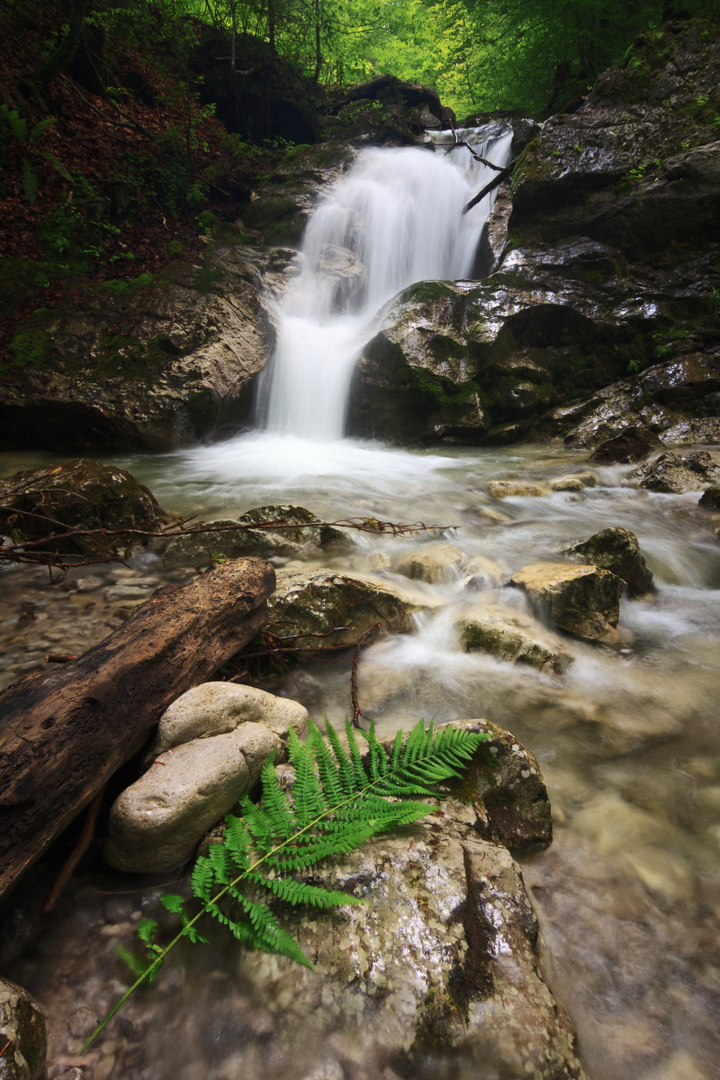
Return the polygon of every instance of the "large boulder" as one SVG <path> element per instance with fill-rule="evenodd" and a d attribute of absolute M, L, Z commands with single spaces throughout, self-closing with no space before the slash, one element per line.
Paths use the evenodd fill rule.
<path fill-rule="evenodd" d="M 23 988 L 8 980 L 0 979 L 0 1071 L 0 1080 L 41 1080 L 45 1075 L 46 1035 L 44 1017 L 39 1005 Z"/>
<path fill-rule="evenodd" d="M 560 555 L 569 560 L 600 567 L 610 571 L 625 582 L 631 597 L 641 596 L 655 591 L 653 576 L 646 564 L 635 535 L 626 529 L 615 526 L 603 530 L 582 541 L 570 545 L 561 550 Z"/>
<path fill-rule="evenodd" d="M 356 1070 L 375 1076 L 454 1074 L 456 1070 L 537 1080 L 566 1080 L 583 1077 L 568 1020 L 537 973 L 537 924 L 524 890 L 520 870 L 506 850 L 479 838 L 472 827 L 474 814 L 450 802 L 441 817 L 432 816 L 398 836 L 373 841 L 337 863 L 313 869 L 312 881 L 347 890 L 367 902 L 342 908 L 314 920 L 291 915 L 289 927 L 314 965 L 314 972 L 293 968 L 291 993 L 283 993 L 289 974 L 287 961 L 251 953 L 243 962 L 243 974 L 250 982 L 254 999 L 265 1002 L 281 1035 L 280 1046 L 295 1046 L 295 1058 L 305 1077 L 345 1076 Z"/>
<path fill-rule="evenodd" d="M 702 490 L 720 479 L 720 467 L 707 451 L 696 451 L 683 455 L 667 452 L 637 469 L 630 476 L 641 487 L 652 491 L 678 494 Z"/>
<path fill-rule="evenodd" d="M 586 640 L 613 643 L 618 640 L 619 599 L 624 589 L 624 582 L 612 572 L 595 566 L 571 566 L 565 563 L 550 563 L 544 562 L 526 566 L 513 576 L 509 584 L 527 593 L 533 605 L 557 627 L 575 636 Z"/>
<path fill-rule="evenodd" d="M 60 551 L 88 551 L 103 543 L 103 539 L 72 536 L 63 541 L 62 534 L 78 530 L 114 530 L 137 529 L 151 531 L 159 527 L 161 518 L 165 516 L 151 492 L 128 471 L 90 459 L 75 459 L 56 466 L 42 469 L 21 471 L 0 482 L 0 530 L 13 535 L 18 540 L 36 540 L 60 534 L 61 538 L 51 542 L 52 549 Z"/>
<path fill-rule="evenodd" d="M 252 409 L 255 377 L 266 363 L 273 338 L 271 324 L 262 303 L 264 273 L 250 262 L 255 254 L 241 245 L 241 235 L 236 229 L 228 244 L 210 244 L 200 267 L 181 259 L 172 262 L 158 278 L 111 281 L 98 285 L 83 304 L 71 309 L 43 310 L 19 326 L 11 345 L 15 361 L 0 385 L 0 449 L 25 448 L 72 451 L 119 449 L 173 450 L 225 426 L 248 422 Z"/>

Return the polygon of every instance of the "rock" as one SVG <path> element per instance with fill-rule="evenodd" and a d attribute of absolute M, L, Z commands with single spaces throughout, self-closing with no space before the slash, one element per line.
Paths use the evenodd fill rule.
<path fill-rule="evenodd" d="M 390 633 L 407 633 L 413 628 L 412 616 L 415 612 L 435 606 L 433 600 L 422 598 L 394 583 L 390 584 L 372 576 L 319 570 L 311 573 L 279 571 L 276 590 L 268 602 L 270 628 L 282 639 L 288 639 L 293 647 L 320 649 L 328 645 L 352 646 L 360 636 L 380 622 Z"/>
<path fill-rule="evenodd" d="M 482 556 L 474 556 L 465 563 L 464 570 L 467 576 L 464 581 L 465 588 L 475 590 L 490 588 L 498 584 L 503 576 L 500 566 L 492 560 Z"/>
<path fill-rule="evenodd" d="M 50 311 L 39 323 L 37 314 L 17 331 L 32 338 L 34 354 L 43 357 L 16 369 L 0 386 L 0 447 L 77 451 L 114 449 L 164 451 L 187 445 L 223 426 L 247 423 L 252 411 L 255 378 L 265 364 L 272 347 L 271 323 L 262 305 L 263 271 L 252 250 L 241 246 L 242 233 L 228 225 L 229 244 L 210 244 L 199 268 L 181 260 L 171 263 L 155 280 L 110 281 L 97 286 L 85 304 L 62 311 Z M 122 334 L 109 332 L 108 327 L 121 322 Z"/>
<path fill-rule="evenodd" d="M 204 565 L 225 559 L 254 555 L 265 558 L 276 556 L 300 556 L 303 551 L 302 545 L 275 535 L 270 531 L 241 527 L 241 520 L 219 519 L 211 522 L 200 522 L 199 525 L 208 526 L 208 531 L 178 536 L 168 542 L 162 553 L 163 562 L 167 570 L 189 565 Z"/>
<path fill-rule="evenodd" d="M 541 613 L 548 616 L 554 625 L 579 638 L 610 643 L 618 640 L 619 598 L 624 588 L 624 582 L 612 572 L 593 566 L 572 567 L 562 563 L 537 563 L 525 567 L 513 576 L 509 584 L 524 590 Z"/>
<path fill-rule="evenodd" d="M 524 618 L 518 613 L 493 607 L 488 609 L 475 609 L 456 623 L 462 648 L 465 652 L 482 651 L 507 661 L 528 665 L 543 671 L 559 674 L 574 661 L 572 655 L 547 633 L 529 619 Z"/>
<path fill-rule="evenodd" d="M 661 445 L 660 440 L 655 433 L 646 428 L 639 426 L 629 426 L 618 435 L 613 438 L 607 439 L 598 445 L 589 460 L 600 463 L 627 463 L 640 461 Z"/>
<path fill-rule="evenodd" d="M 346 531 L 322 524 L 316 515 L 302 507 L 283 504 L 254 508 L 236 519 L 217 520 L 206 524 L 218 531 L 179 536 L 169 541 L 163 552 L 163 560 L 168 569 L 184 565 L 211 562 L 219 557 L 230 558 L 253 555 L 265 558 L 280 557 L 299 557 L 311 546 L 329 550 L 346 550 L 352 548 L 353 542 Z M 273 522 L 273 528 L 265 529 L 252 527 Z M 287 522 L 287 527 L 276 527 L 279 522 Z"/>
<path fill-rule="evenodd" d="M 165 751 L 156 759 L 146 773 L 119 796 L 111 808 L 103 856 L 106 862 L 116 869 L 132 873 L 158 873 L 176 868 L 191 858 L 201 837 L 232 808 L 257 775 L 262 763 L 274 750 L 280 761 L 281 741 L 268 727 L 255 724 L 242 724 L 231 732 L 192 740 Z"/>
<path fill-rule="evenodd" d="M 488 487 L 490 493 L 494 498 L 501 499 L 509 497 L 542 497 L 550 493 L 550 486 L 518 480 L 497 480 L 489 482 Z"/>
<path fill-rule="evenodd" d="M 21 471 L 0 482 L 0 529 L 17 532 L 27 539 L 40 539 L 64 530 L 58 528 L 57 521 L 69 530 L 89 530 L 104 528 L 109 530 L 140 529 L 152 530 L 158 527 L 164 514 L 151 492 L 128 471 L 90 459 L 76 459 L 51 468 Z M 88 538 L 74 537 L 64 541 L 53 541 L 52 550 L 90 552 L 99 544 Z"/>
<path fill-rule="evenodd" d="M 494 1074 L 534 1080 L 565 1080 L 582 1077 L 568 1020 L 537 973 L 537 924 L 525 893 L 519 868 L 506 850 L 477 837 L 468 809 L 450 801 L 443 816 L 433 815 L 399 835 L 376 839 L 334 864 L 313 868 L 312 881 L 348 891 L 368 902 L 333 910 L 317 920 L 290 913 L 287 925 L 314 964 L 315 972 L 292 968 L 292 991 L 284 993 L 290 969 L 287 961 L 249 953 L 243 958 L 243 976 L 251 982 L 253 998 L 267 1002 L 288 1044 L 307 1056 L 296 1064 L 307 1074 L 320 1065 L 313 1057 L 331 1034 L 333 1051 L 355 1075 L 356 1068 L 371 1076 L 420 1075 L 425 1061 L 434 1061 L 434 1051 L 471 1074 L 486 1075 L 489 1061 Z"/>
<path fill-rule="evenodd" d="M 0 1077 L 4 1080 L 40 1080 L 45 1074 L 46 1040 L 45 1023 L 41 1009 L 28 992 L 9 980 L 0 979 L 0 1048 L 3 1052 L 0 1058 Z"/>
<path fill-rule="evenodd" d="M 695 451 L 682 456 L 669 452 L 664 453 L 654 460 L 641 466 L 632 473 L 630 479 L 638 481 L 638 486 L 652 491 L 678 494 L 696 491 L 720 480 L 720 468 L 707 451 Z"/>
<path fill-rule="evenodd" d="M 429 543 L 412 553 L 404 557 L 397 566 L 397 572 L 409 578 L 432 583 L 448 582 L 456 577 L 463 560 L 463 553 L 458 547 L 445 543 Z"/>
<path fill-rule="evenodd" d="M 561 556 L 570 560 L 600 567 L 613 573 L 623 580 L 627 585 L 630 596 L 636 597 L 656 591 L 652 574 L 648 568 L 641 553 L 637 539 L 634 534 L 620 527 L 612 527 L 600 531 L 585 540 L 568 546 L 560 551 Z"/>
<path fill-rule="evenodd" d="M 585 485 L 580 477 L 575 475 L 569 475 L 550 480 L 550 486 L 551 490 L 557 492 L 578 492 L 584 490 Z"/>
<path fill-rule="evenodd" d="M 720 486 L 711 486 L 704 492 L 699 501 L 699 505 L 707 509 L 715 511 L 720 510 Z"/>
<path fill-rule="evenodd" d="M 174 747 L 192 740 L 228 733 L 247 723 L 264 725 L 277 735 L 286 748 L 290 727 L 300 736 L 304 734 L 307 727 L 308 712 L 304 707 L 292 699 L 280 698 L 254 687 L 225 682 L 206 682 L 193 688 L 174 701 L 160 719 L 155 743 L 151 752 L 153 758 Z"/>

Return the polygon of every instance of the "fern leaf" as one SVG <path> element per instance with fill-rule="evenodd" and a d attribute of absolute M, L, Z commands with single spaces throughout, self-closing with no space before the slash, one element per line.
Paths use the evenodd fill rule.
<path fill-rule="evenodd" d="M 22 181 L 23 193 L 27 199 L 31 204 L 35 204 L 39 190 L 39 179 L 37 174 L 32 168 L 27 158 L 22 157 Z"/>

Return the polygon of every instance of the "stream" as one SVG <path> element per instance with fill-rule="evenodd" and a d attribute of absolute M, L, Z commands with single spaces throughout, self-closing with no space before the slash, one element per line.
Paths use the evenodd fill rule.
<path fill-rule="evenodd" d="M 359 516 L 434 527 L 409 536 L 354 534 L 353 550 L 300 564 L 382 573 L 391 581 L 402 557 L 438 537 L 461 549 L 465 560 L 485 558 L 488 573 L 480 588 L 460 569 L 438 584 L 421 586 L 433 603 L 411 634 L 374 638 L 363 651 L 358 672 L 360 704 L 384 736 L 418 721 L 484 717 L 508 729 L 537 755 L 548 788 L 556 832 L 551 848 L 523 859 L 524 879 L 541 924 L 541 973 L 572 1018 L 588 1080 L 712 1080 L 720 1075 L 720 740 L 718 736 L 720 609 L 720 546 L 695 493 L 678 496 L 641 491 L 627 480 L 632 466 L 588 467 L 588 454 L 557 444 L 410 451 L 342 438 L 342 389 L 321 440 L 305 426 L 309 405 L 293 420 L 297 396 L 277 385 L 264 388 L 267 430 L 165 455 L 114 455 L 107 460 L 130 469 L 173 512 L 209 519 L 235 517 L 253 507 L 283 502 L 303 505 L 328 522 Z M 86 1059 L 74 1057 L 84 1038 L 127 983 L 114 946 L 130 947 L 139 913 L 157 915 L 158 882 L 133 892 L 124 878 L 95 871 L 79 875 L 55 914 L 24 940 L 22 924 L 13 929 L 19 944 L 5 973 L 32 992 L 47 1011 L 52 1079 L 67 1074 L 94 1080 L 343 1080 L 345 1073 L 317 1067 L 324 1048 L 279 1043 L 266 1004 L 253 1000 L 236 954 L 213 934 L 211 947 L 173 957 L 154 988 L 137 995 Z M 622 602 L 618 648 L 566 640 L 575 662 L 560 676 L 461 651 L 453 627 L 458 613 L 490 602 L 526 611 L 523 594 L 504 585 L 516 570 L 612 524 L 634 532 L 659 588 L 655 596 Z M 40 570 L 18 569 L 0 576 L 0 684 L 43 667 L 45 651 L 80 652 L 106 636 L 159 584 L 188 576 L 184 570 L 168 576 L 158 557 L 145 553 L 121 567 L 84 568 L 52 587 Z M 341 724 L 350 710 L 350 654 L 303 666 L 263 687 L 302 700 L 314 718 Z M 343 333 L 348 370 L 380 307 L 419 271 L 411 263 L 369 300 L 352 290 L 338 318 L 306 299 L 316 323 L 329 331 L 331 355 Z M 594 486 L 537 497 L 491 498 L 487 482 L 496 479 L 549 480 L 592 469 Z M 274 373 L 296 363 L 285 347 L 297 314 L 297 290 L 283 317 Z M 40 454 L 2 454 L 0 475 L 64 459 Z M 340 238 L 320 245 L 348 245 L 346 220 Z M 469 183 L 458 190 L 456 203 L 466 199 Z"/>

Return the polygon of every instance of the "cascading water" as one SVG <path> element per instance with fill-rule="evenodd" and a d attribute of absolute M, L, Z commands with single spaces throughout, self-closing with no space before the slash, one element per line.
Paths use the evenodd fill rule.
<path fill-rule="evenodd" d="M 471 273 L 481 233 L 494 201 L 493 192 L 464 215 L 463 206 L 495 175 L 493 170 L 475 160 L 466 148 L 434 153 L 415 148 L 365 149 L 349 173 L 330 188 L 309 222 L 302 250 L 302 269 L 278 307 L 278 344 L 260 406 L 269 430 L 321 442 L 342 439 L 352 371 L 359 352 L 374 332 L 385 305 L 401 290 L 420 280 L 465 278 Z M 495 128 L 463 133 L 467 140 L 476 139 L 481 155 L 502 168 L 508 160 L 513 132 Z"/>

